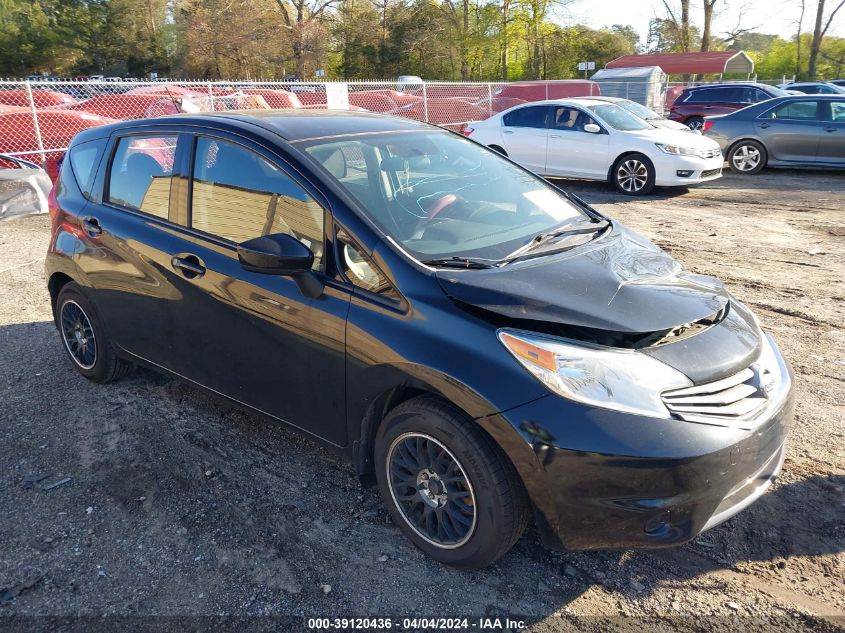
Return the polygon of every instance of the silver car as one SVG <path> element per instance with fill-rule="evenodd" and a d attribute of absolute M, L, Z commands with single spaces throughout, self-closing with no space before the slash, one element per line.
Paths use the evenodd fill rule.
<path fill-rule="evenodd" d="M 703 134 L 719 143 L 731 169 L 739 173 L 754 174 L 766 167 L 798 167 L 845 168 L 845 96 L 819 95 L 803 95 L 776 98 L 724 115 L 705 118 Z"/>
<path fill-rule="evenodd" d="M 686 131 L 692 131 L 688 126 L 682 123 L 668 119 L 656 112 L 635 101 L 625 98 L 599 95 L 597 96 L 583 97 L 595 101 L 603 101 L 615 104 L 641 119 L 646 121 L 655 127 L 667 129 Z"/>

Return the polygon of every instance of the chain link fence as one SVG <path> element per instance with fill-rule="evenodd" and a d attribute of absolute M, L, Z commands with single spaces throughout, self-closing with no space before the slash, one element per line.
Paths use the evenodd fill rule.
<path fill-rule="evenodd" d="M 26 159 L 41 164 L 55 177 L 57 162 L 75 134 L 84 129 L 117 121 L 180 113 L 289 108 L 302 109 L 348 108 L 405 117 L 442 126 L 460 132 L 469 122 L 483 119 L 520 103 L 551 98 L 600 94 L 601 90 L 594 82 L 579 80 L 508 83 L 390 82 L 216 82 L 182 81 L 155 82 L 119 81 L 0 81 L 0 153 Z"/>
<path fill-rule="evenodd" d="M 565 97 L 605 95 L 629 98 L 663 113 L 674 89 L 671 84 L 577 80 L 548 81 L 500 83 L 442 82 L 263 82 L 245 81 L 223 82 L 191 81 L 144 82 L 130 81 L 0 81 L 0 153 L 40 163 L 55 178 L 57 162 L 75 134 L 84 129 L 121 120 L 137 119 L 169 114 L 257 109 L 304 109 L 347 108 L 404 117 L 460 131 L 470 122 L 480 120 L 522 103 Z"/>

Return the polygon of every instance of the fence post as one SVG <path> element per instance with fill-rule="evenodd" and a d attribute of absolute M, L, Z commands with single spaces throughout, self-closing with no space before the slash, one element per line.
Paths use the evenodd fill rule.
<path fill-rule="evenodd" d="M 493 115 L 492 114 L 492 87 L 491 83 L 488 82 L 487 86 L 488 90 L 488 117 Z"/>
<path fill-rule="evenodd" d="M 34 101 L 30 81 L 25 81 L 27 97 L 33 120 L 34 131 L 41 160 L 42 167 L 45 167 L 46 161 L 46 155 L 44 151 L 43 141 L 41 136 L 36 107 Z"/>
<path fill-rule="evenodd" d="M 428 114 L 427 91 L 427 84 L 423 82 L 423 88 L 424 110 L 424 122 L 428 122 L 429 117 Z"/>
<path fill-rule="evenodd" d="M 215 111 L 214 102 L 214 98 L 213 93 L 212 86 L 211 82 L 208 82 L 207 87 L 209 99 L 209 106 L 211 111 L 213 112 Z"/>

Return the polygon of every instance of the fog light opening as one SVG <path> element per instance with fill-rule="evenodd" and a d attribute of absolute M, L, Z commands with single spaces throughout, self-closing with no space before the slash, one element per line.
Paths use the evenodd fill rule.
<path fill-rule="evenodd" d="M 693 170 L 677 170 L 675 174 L 679 177 L 689 177 L 693 174 Z"/>

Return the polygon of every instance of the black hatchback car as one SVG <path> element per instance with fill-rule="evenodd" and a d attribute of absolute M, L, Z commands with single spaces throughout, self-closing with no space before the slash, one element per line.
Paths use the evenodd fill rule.
<path fill-rule="evenodd" d="M 138 363 L 201 386 L 246 408 L 301 430 L 348 456 L 361 477 L 374 476 L 394 520 L 413 543 L 437 560 L 464 569 L 490 564 L 514 545 L 532 515 L 546 544 L 571 548 L 653 547 L 681 543 L 732 516 L 761 495 L 781 469 L 792 404 L 790 369 L 750 311 L 713 278 L 690 274 L 648 241 L 504 158 L 458 135 L 417 122 L 363 113 L 265 111 L 162 118 L 116 124 L 80 132 L 71 145 L 52 199 L 53 230 L 46 266 L 49 291 L 63 345 L 77 371 L 93 381 L 108 382 Z"/>

